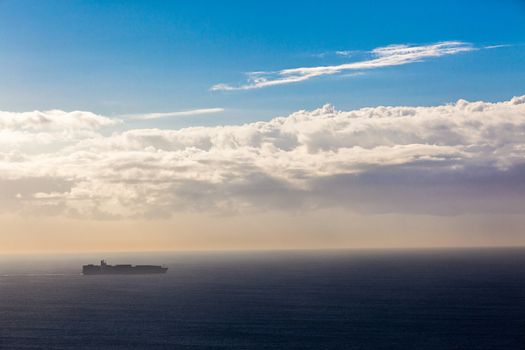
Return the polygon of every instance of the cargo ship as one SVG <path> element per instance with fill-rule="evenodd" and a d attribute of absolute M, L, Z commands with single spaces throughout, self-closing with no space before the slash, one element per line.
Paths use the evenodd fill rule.
<path fill-rule="evenodd" d="M 137 265 L 133 266 L 128 264 L 112 265 L 107 264 L 105 260 L 102 260 L 100 265 L 95 265 L 91 264 L 87 265 L 83 265 L 82 272 L 85 275 L 104 275 L 127 274 L 158 274 L 167 272 L 168 268 L 160 266 L 154 265 Z"/>

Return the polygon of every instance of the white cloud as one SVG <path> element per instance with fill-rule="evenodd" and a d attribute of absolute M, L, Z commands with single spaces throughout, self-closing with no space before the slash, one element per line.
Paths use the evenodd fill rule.
<path fill-rule="evenodd" d="M 67 143 L 76 142 L 80 139 L 88 138 L 92 139 L 100 136 L 98 131 L 102 128 L 119 124 L 121 120 L 107 117 L 84 111 L 76 111 L 68 112 L 60 110 L 51 110 L 47 111 L 15 112 L 8 112 L 0 111 L 0 151 L 27 150 L 32 149 L 36 152 L 42 152 L 42 146 L 63 146 Z"/>
<path fill-rule="evenodd" d="M 337 51 L 334 53 L 338 56 L 349 57 L 353 55 L 356 51 L 350 50 L 339 50 L 341 51 Z"/>
<path fill-rule="evenodd" d="M 492 49 L 503 48 L 512 47 L 516 45 L 504 44 L 499 44 L 497 45 L 491 45 L 485 46 L 482 48 L 487 49 Z"/>
<path fill-rule="evenodd" d="M 377 48 L 371 51 L 373 58 L 366 60 L 330 66 L 306 67 L 287 69 L 274 72 L 251 72 L 247 74 L 248 78 L 248 82 L 242 85 L 234 86 L 222 83 L 212 86 L 210 90 L 221 90 L 225 91 L 240 90 L 248 90 L 299 82 L 322 76 L 338 74 L 346 71 L 367 70 L 393 66 L 397 66 L 421 61 L 427 58 L 449 55 L 476 50 L 471 44 L 458 41 L 448 41 L 427 45 L 394 45 Z M 349 53 L 349 51 L 338 51 L 338 53 Z"/>
<path fill-rule="evenodd" d="M 95 114 L 91 112 L 79 111 L 66 112 L 61 110 L 48 110 L 50 111 L 14 112 L 6 112 L 0 111 L 0 130 L 29 130 L 33 131 L 42 130 L 95 130 L 104 126 L 113 125 L 120 121 Z"/>
<path fill-rule="evenodd" d="M 181 129 L 133 129 L 105 136 L 96 130 L 89 130 L 90 134 L 77 134 L 65 144 L 58 138 L 48 140 L 56 147 L 32 149 L 30 153 L 12 146 L 0 149 L 0 211 L 17 211 L 98 217 L 118 217 L 168 215 L 179 211 L 228 212 L 263 211 L 269 209 L 303 210 L 335 206 L 368 212 L 400 212 L 442 214 L 495 211 L 524 213 L 525 203 L 525 96 L 498 103 L 457 101 L 453 104 L 430 107 L 373 107 L 350 111 L 339 111 L 329 105 L 312 111 L 298 111 L 288 116 L 249 124 L 214 127 L 196 127 Z M 39 127 L 24 131 L 37 137 L 42 131 Z M 104 125 L 113 123 L 109 118 L 96 117 Z M 3 126 L 0 133 L 10 130 Z"/>
<path fill-rule="evenodd" d="M 148 120 L 164 118 L 173 117 L 182 117 L 198 115 L 209 114 L 224 112 L 224 108 L 206 108 L 202 109 L 197 109 L 182 111 L 170 112 L 156 113 L 152 113 L 136 115 L 132 115 L 130 119 L 141 120 Z"/>

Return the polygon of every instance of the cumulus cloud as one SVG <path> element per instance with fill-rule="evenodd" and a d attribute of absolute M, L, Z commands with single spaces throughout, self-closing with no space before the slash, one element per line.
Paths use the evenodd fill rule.
<path fill-rule="evenodd" d="M 43 148 L 29 152 L 12 148 L 0 152 L 0 197 L 0 210 L 95 217 L 168 216 L 181 211 L 192 211 L 229 214 L 269 210 L 286 210 L 297 211 L 336 207 L 368 213 L 401 212 L 445 215 L 486 212 L 524 213 L 525 204 L 525 96 L 498 103 L 458 101 L 452 104 L 428 107 L 394 107 L 382 106 L 342 112 L 329 105 L 310 111 L 300 110 L 288 116 L 242 125 L 173 129 L 133 129 L 104 136 L 99 128 L 114 123 L 108 118 L 90 115 L 94 120 L 79 124 L 80 129 L 90 124 L 91 137 L 79 134 L 74 141 L 51 149 Z M 38 128 L 25 130 L 22 126 L 17 128 L 37 135 L 42 131 Z"/>
<path fill-rule="evenodd" d="M 48 110 L 50 111 L 14 112 L 6 112 L 0 111 L 0 130 L 29 130 L 33 131 L 42 130 L 94 130 L 105 126 L 114 124 L 119 121 L 112 119 L 89 112 L 81 111 L 66 112 L 61 110 Z"/>
<path fill-rule="evenodd" d="M 80 139 L 85 138 L 93 138 L 99 136 L 98 131 L 102 128 L 122 123 L 120 120 L 106 117 L 91 112 L 81 111 L 76 111 L 68 112 L 60 110 L 50 110 L 48 111 L 16 112 L 8 112 L 0 111 L 0 151 L 8 151 L 12 152 L 19 149 L 37 148 L 46 145 L 63 145 L 68 142 L 76 142 Z"/>
<path fill-rule="evenodd" d="M 308 67 L 294 68 L 271 72 L 260 71 L 247 73 L 248 79 L 246 84 L 235 86 L 223 83 L 217 84 L 211 87 L 211 91 L 220 90 L 226 91 L 239 90 L 248 90 L 293 83 L 302 82 L 317 77 L 328 75 L 333 75 L 348 71 L 359 71 L 368 70 L 393 66 L 405 65 L 410 63 L 419 62 L 427 58 L 458 54 L 458 53 L 476 50 L 476 48 L 471 44 L 459 41 L 446 41 L 427 45 L 394 45 L 376 48 L 370 52 L 373 57 L 370 59 L 337 65 L 327 66 Z M 351 55 L 351 51 L 337 51 L 338 55 L 347 56 Z"/>

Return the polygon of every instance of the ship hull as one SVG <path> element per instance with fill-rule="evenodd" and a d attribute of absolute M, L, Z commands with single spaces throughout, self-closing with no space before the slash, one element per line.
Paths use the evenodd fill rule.
<path fill-rule="evenodd" d="M 129 275 L 152 274 L 161 274 L 166 273 L 168 269 L 164 267 L 156 266 L 126 266 L 128 265 L 120 266 L 106 266 L 84 265 L 82 272 L 85 275 Z"/>

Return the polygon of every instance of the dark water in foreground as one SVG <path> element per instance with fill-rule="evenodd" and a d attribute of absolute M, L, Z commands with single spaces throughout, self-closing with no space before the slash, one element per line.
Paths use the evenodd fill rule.
<path fill-rule="evenodd" d="M 29 259 L 0 257 L 0 349 L 164 349 L 458 349 L 525 349 L 525 250 L 513 249 L 498 250 L 322 252 L 160 254 L 146 255 L 65 256 Z M 96 262 L 98 258 L 107 258 L 110 263 L 165 263 L 170 269 L 166 275 L 131 276 L 83 276 L 79 274 L 80 264 Z"/>

